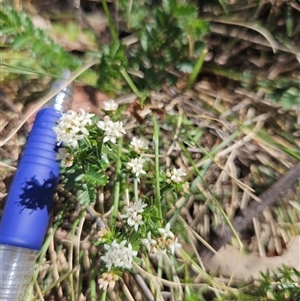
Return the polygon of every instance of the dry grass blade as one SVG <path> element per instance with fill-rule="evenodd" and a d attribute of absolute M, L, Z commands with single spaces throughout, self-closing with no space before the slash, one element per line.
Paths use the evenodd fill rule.
<path fill-rule="evenodd" d="M 64 280 L 68 278 L 71 274 L 75 273 L 79 267 L 78 266 L 74 267 L 74 268 L 63 275 L 61 277 L 55 281 L 45 289 L 42 292 L 43 295 L 55 287 Z"/>
<path fill-rule="evenodd" d="M 63 89 L 70 84 L 79 76 L 86 70 L 97 63 L 99 59 L 95 59 L 93 60 L 88 62 L 83 65 L 80 69 L 70 76 L 70 77 L 64 84 L 59 87 L 48 92 L 46 96 L 45 96 L 37 102 L 37 106 L 30 112 L 25 116 L 23 121 L 4 139 L 0 141 L 0 147 L 7 143 L 20 129 L 32 115 L 33 115 L 44 105 L 52 98 L 57 94 Z"/>
<path fill-rule="evenodd" d="M 257 24 L 252 24 L 244 21 L 238 20 L 227 19 L 221 18 L 206 18 L 206 20 L 218 23 L 228 24 L 230 25 L 234 25 L 251 29 L 260 33 L 261 35 L 265 37 L 265 38 L 269 43 L 274 53 L 279 49 L 279 46 L 277 42 L 273 37 L 271 33 L 265 28 Z"/>
<path fill-rule="evenodd" d="M 296 166 L 289 171 L 270 188 L 261 195 L 259 197 L 261 202 L 252 204 L 242 213 L 242 217 L 238 216 L 234 218 L 233 223 L 234 229 L 239 232 L 246 228 L 255 216 L 256 216 L 260 213 L 267 207 L 275 203 L 279 198 L 284 196 L 287 192 L 300 177 L 300 162 Z M 220 226 L 217 231 L 218 238 L 213 242 L 212 247 L 217 250 L 221 248 L 225 244 L 229 241 L 232 235 L 232 232 L 230 228 L 226 226 Z M 208 260 L 212 255 L 212 253 L 206 250 L 202 252 L 203 259 Z"/>
<path fill-rule="evenodd" d="M 265 39 L 261 37 L 254 34 L 248 34 L 242 33 L 238 30 L 234 28 L 232 29 L 226 28 L 222 25 L 213 24 L 211 27 L 211 31 L 214 33 L 219 34 L 225 36 L 229 36 L 233 38 L 237 38 L 244 41 L 256 44 L 260 46 L 270 47 L 270 43 Z M 297 55 L 298 54 L 298 50 L 291 46 L 287 47 L 277 42 L 276 45 L 276 49 L 279 50 Z"/>
<path fill-rule="evenodd" d="M 2 162 L 0 162 L 0 168 L 3 169 L 7 169 L 11 171 L 16 171 L 16 168 L 7 164 L 6 164 Z"/>

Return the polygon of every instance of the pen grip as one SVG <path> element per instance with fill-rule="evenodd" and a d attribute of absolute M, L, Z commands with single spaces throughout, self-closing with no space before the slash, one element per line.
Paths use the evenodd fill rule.
<path fill-rule="evenodd" d="M 40 250 L 46 233 L 53 202 L 53 195 L 57 186 L 59 177 L 59 165 L 56 159 L 57 146 L 56 135 L 52 129 L 61 115 L 58 111 L 52 108 L 41 109 L 37 115 L 32 129 L 29 135 L 27 143 L 16 173 L 8 196 L 0 225 L 0 244 L 14 246 L 36 250 Z"/>

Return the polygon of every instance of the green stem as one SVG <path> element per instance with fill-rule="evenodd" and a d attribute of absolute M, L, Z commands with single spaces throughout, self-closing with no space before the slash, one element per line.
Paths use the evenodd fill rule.
<path fill-rule="evenodd" d="M 81 210 L 80 214 L 77 217 L 73 223 L 71 230 L 71 237 L 73 238 L 77 229 L 78 224 L 79 224 L 83 214 L 85 213 L 85 210 Z M 72 241 L 69 247 L 69 261 L 68 259 L 70 269 L 73 269 L 73 256 L 74 248 L 73 239 L 70 241 Z M 69 277 L 70 286 L 73 288 L 74 288 L 78 286 L 74 284 L 74 273 L 71 273 Z M 73 289 L 71 291 L 71 300 L 74 301 L 76 300 L 75 295 L 75 290 Z"/>
<path fill-rule="evenodd" d="M 159 157 L 159 130 L 155 116 L 152 116 L 153 126 L 154 129 L 153 138 L 155 153 L 155 202 L 158 212 L 159 217 L 162 219 L 161 197 L 160 190 L 160 176 Z"/>
<path fill-rule="evenodd" d="M 120 68 L 120 72 L 123 77 L 133 92 L 139 97 L 141 101 L 141 105 L 143 106 L 143 104 L 147 96 L 147 95 L 141 93 L 136 86 L 129 75 L 128 74 L 124 68 Z"/>
<path fill-rule="evenodd" d="M 103 8 L 103 9 L 108 20 L 108 26 L 112 35 L 113 39 L 116 41 L 118 40 L 118 36 L 113 23 L 112 20 L 111 15 L 108 8 L 106 1 L 107 0 L 101 0 Z"/>
<path fill-rule="evenodd" d="M 101 301 L 105 301 L 106 299 L 107 290 L 104 290 L 101 297 Z"/>
<path fill-rule="evenodd" d="M 96 259 L 94 254 L 92 254 L 91 257 L 92 262 L 91 266 L 90 275 L 90 300 L 92 301 L 96 301 L 97 299 L 96 285 L 95 276 L 95 261 Z"/>
<path fill-rule="evenodd" d="M 202 52 L 193 70 L 193 71 L 190 75 L 188 81 L 187 86 L 188 90 L 192 86 L 201 70 L 204 60 L 204 59 L 206 55 L 208 50 L 205 48 Z"/>
<path fill-rule="evenodd" d="M 114 205 L 111 217 L 110 224 L 111 227 L 114 228 L 117 216 L 119 203 L 120 183 L 121 167 L 121 161 L 122 147 L 122 143 L 123 141 L 121 137 L 118 141 L 118 150 L 117 154 L 116 171 L 116 178 L 114 186 Z"/>

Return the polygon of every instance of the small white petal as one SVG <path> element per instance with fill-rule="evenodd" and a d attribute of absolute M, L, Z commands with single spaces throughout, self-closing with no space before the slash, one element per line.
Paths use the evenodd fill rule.
<path fill-rule="evenodd" d="M 172 231 L 170 231 L 170 223 L 167 223 L 165 228 L 158 228 L 158 230 L 162 235 L 164 239 L 169 238 L 167 237 L 174 238 L 174 235 Z"/>

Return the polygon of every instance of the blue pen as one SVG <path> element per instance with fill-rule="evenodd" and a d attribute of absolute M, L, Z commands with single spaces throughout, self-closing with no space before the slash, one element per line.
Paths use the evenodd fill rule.
<path fill-rule="evenodd" d="M 59 164 L 56 159 L 57 149 L 56 135 L 53 130 L 53 128 L 63 112 L 67 110 L 71 101 L 71 88 L 68 86 L 62 90 L 42 109 L 38 112 L 32 129 L 30 133 L 21 159 L 8 195 L 0 224 L 0 301 L 19 301 L 23 300 L 29 285 L 32 279 L 36 258 L 38 253 L 41 249 L 46 232 L 53 203 L 53 198 L 58 182 L 60 169 Z M 67 79 L 55 81 L 53 88 L 55 89 L 62 85 Z M 65 72 L 62 77 L 68 78 L 71 73 Z"/>

